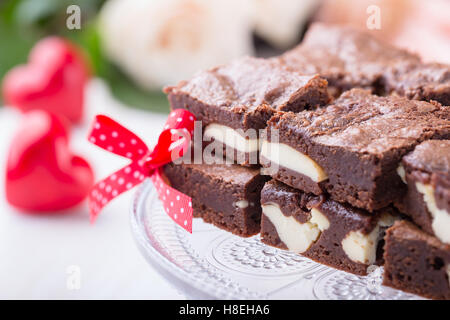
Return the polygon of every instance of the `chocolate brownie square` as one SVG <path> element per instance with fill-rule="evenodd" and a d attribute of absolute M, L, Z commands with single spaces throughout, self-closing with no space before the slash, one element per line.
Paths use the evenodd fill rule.
<path fill-rule="evenodd" d="M 325 104 L 329 101 L 326 81 L 315 74 L 305 76 L 295 71 L 290 71 L 276 59 L 266 59 L 245 57 L 228 64 L 197 73 L 191 80 L 180 82 L 177 86 L 165 88 L 172 109 L 184 108 L 193 113 L 203 126 L 205 140 L 218 141 L 223 148 L 222 153 L 242 164 L 257 164 L 259 130 L 266 128 L 266 123 L 276 111 L 291 111 L 295 112 Z"/>
<path fill-rule="evenodd" d="M 384 89 L 385 93 L 394 93 L 411 99 L 429 101 L 433 100 L 439 102 L 445 106 L 450 106 L 450 65 L 435 63 L 425 63 L 412 61 L 408 63 L 399 63 L 392 67 L 387 69 L 383 77 Z"/>
<path fill-rule="evenodd" d="M 383 284 L 398 289 L 434 299 L 450 299 L 450 245 L 442 243 L 436 238 L 426 233 L 411 223 L 406 221 L 399 221 L 386 231 L 384 255 L 384 277 Z"/>
<path fill-rule="evenodd" d="M 423 63 L 418 56 L 407 51 L 389 45 L 364 32 L 356 30 L 346 26 L 330 25 L 315 22 L 308 30 L 303 41 L 300 45 L 280 56 L 280 60 L 294 70 L 307 74 L 319 74 L 327 79 L 330 87 L 336 97 L 342 92 L 356 87 L 368 89 L 377 94 L 395 93 L 412 99 L 429 101 L 435 100 L 445 105 L 450 105 L 450 66 L 436 63 Z"/>
<path fill-rule="evenodd" d="M 384 232 L 386 228 L 392 225 L 397 214 L 393 208 L 387 208 L 372 214 L 360 209 L 328 199 L 324 196 L 317 196 L 294 189 L 278 181 L 270 180 L 263 188 L 261 198 L 262 211 L 261 234 L 262 241 L 269 245 L 299 253 L 320 263 L 355 274 L 366 275 L 368 265 L 381 263 Z"/>
<path fill-rule="evenodd" d="M 205 222 L 210 223 L 235 234 L 246 237 L 259 233 L 261 213 L 260 200 L 260 191 L 268 178 L 259 174 L 259 169 L 244 167 L 237 165 L 175 164 L 171 163 L 164 167 L 164 173 L 170 182 L 171 186 L 191 197 L 195 217 L 201 217 Z"/>
<path fill-rule="evenodd" d="M 403 156 L 424 140 L 433 139 L 448 139 L 450 135 L 450 122 L 448 109 L 437 103 L 411 100 L 396 96 L 383 97 L 372 95 L 369 91 L 361 89 L 353 89 L 344 93 L 332 104 L 326 107 L 294 114 L 290 112 L 275 116 L 270 120 L 267 135 L 261 144 L 260 162 L 274 178 L 298 189 L 316 194 L 328 192 L 334 200 L 348 203 L 356 207 L 372 211 L 385 207 L 403 195 L 406 188 L 396 171 Z"/>
<path fill-rule="evenodd" d="M 426 141 L 417 146 L 414 150 L 403 158 L 398 170 L 398 172 L 406 184 L 408 189 L 405 196 L 397 205 L 400 210 L 411 217 L 415 223 L 425 231 L 435 236 L 441 241 L 450 245 L 450 140 L 433 140 Z"/>
<path fill-rule="evenodd" d="M 315 73 L 319 74 L 328 80 L 329 87 L 333 88 L 336 96 L 342 92 L 357 87 L 377 91 L 382 89 L 381 79 L 387 67 L 397 62 L 412 59 L 420 61 L 419 57 L 411 55 L 407 52 L 385 44 L 365 33 L 346 26 L 330 25 L 319 23 L 311 25 L 300 45 L 280 56 L 281 61 L 293 69 L 305 73 Z"/>

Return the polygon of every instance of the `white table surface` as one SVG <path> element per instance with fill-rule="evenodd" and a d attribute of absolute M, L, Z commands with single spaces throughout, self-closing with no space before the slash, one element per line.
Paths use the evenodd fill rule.
<path fill-rule="evenodd" d="M 129 209 L 135 189 L 122 195 L 107 206 L 94 225 L 90 225 L 88 212 L 86 203 L 72 210 L 69 214 L 54 216 L 36 216 L 24 214 L 8 205 L 5 198 L 4 187 L 5 162 L 11 138 L 20 123 L 20 113 L 11 108 L 0 108 L 0 299 L 184 299 L 183 295 L 176 290 L 154 270 L 146 262 L 135 245 L 129 226 Z M 97 179 L 104 177 L 126 164 L 126 160 L 102 150 L 88 143 L 86 139 L 91 121 L 96 113 L 102 113 L 112 116 L 121 123 L 130 128 L 151 146 L 156 142 L 158 134 L 162 129 L 166 116 L 125 107 L 111 97 L 105 85 L 99 80 L 92 80 L 86 91 L 86 121 L 72 132 L 71 148 L 89 160 L 93 167 Z M 79 288 L 70 286 L 71 281 L 79 274 Z"/>

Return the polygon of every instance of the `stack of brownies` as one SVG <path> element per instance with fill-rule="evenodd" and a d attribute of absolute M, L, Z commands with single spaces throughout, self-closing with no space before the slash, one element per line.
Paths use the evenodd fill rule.
<path fill-rule="evenodd" d="M 352 273 L 364 275 L 370 265 L 384 265 L 384 284 L 430 298 L 450 300 L 450 65 L 424 63 L 415 55 L 382 43 L 366 34 L 344 27 L 316 24 L 311 27 L 300 45 L 278 57 L 267 59 L 245 58 L 197 74 L 191 79 L 165 89 L 172 109 L 184 108 L 192 112 L 203 126 L 203 140 L 199 145 L 202 153 L 213 156 L 205 161 L 167 165 L 164 170 L 173 187 L 192 197 L 195 216 L 226 230 L 245 237 L 260 233 L 263 243 L 301 254 L 318 262 Z"/>

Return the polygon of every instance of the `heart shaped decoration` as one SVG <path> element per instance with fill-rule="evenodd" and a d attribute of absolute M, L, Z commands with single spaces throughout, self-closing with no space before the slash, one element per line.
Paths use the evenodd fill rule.
<path fill-rule="evenodd" d="M 15 67 L 5 76 L 3 83 L 3 96 L 6 103 L 23 111 L 39 109 L 46 110 L 55 114 L 64 116 L 73 123 L 77 123 L 81 121 L 83 113 L 84 93 L 84 88 L 89 78 L 89 71 L 87 65 L 78 49 L 65 39 L 54 37 L 49 37 L 38 42 L 30 52 L 28 64 Z"/>
<path fill-rule="evenodd" d="M 69 148 L 69 141 L 66 120 L 57 116 L 41 110 L 25 113 L 21 128 L 14 137 L 8 155 L 6 178 L 6 198 L 11 205 L 32 212 L 46 212 L 66 209 L 78 204 L 86 197 L 93 184 L 94 179 L 92 170 L 87 161 L 80 157 L 72 154 Z"/>

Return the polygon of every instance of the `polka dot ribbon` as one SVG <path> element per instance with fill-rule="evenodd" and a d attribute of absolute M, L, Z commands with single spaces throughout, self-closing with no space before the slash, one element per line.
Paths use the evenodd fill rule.
<path fill-rule="evenodd" d="M 194 127 L 195 118 L 188 110 L 178 109 L 170 113 L 170 114 L 156 145 L 152 152 L 138 136 L 107 116 L 97 115 L 89 137 L 90 142 L 110 152 L 130 159 L 131 163 L 103 180 L 94 185 L 89 196 L 89 205 L 91 217 L 91 223 L 95 221 L 102 208 L 122 193 L 141 183 L 146 177 L 150 177 L 158 193 L 166 212 L 176 223 L 192 234 L 192 219 L 193 215 L 191 198 L 171 187 L 167 184 L 162 176 L 162 166 L 182 156 L 189 146 Z"/>

